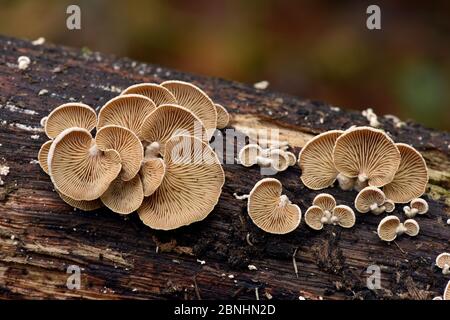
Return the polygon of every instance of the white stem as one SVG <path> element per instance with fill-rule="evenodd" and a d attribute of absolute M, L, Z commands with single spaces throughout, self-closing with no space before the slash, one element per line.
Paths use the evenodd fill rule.
<path fill-rule="evenodd" d="M 362 173 L 358 175 L 358 181 L 361 183 L 365 183 L 368 179 L 367 175 Z"/>
<path fill-rule="evenodd" d="M 91 156 L 97 156 L 99 152 L 99 150 L 96 144 L 94 143 L 89 150 L 90 157 Z"/>
<path fill-rule="evenodd" d="M 236 194 L 238 193 L 233 193 L 233 196 L 238 200 L 244 200 L 249 198 L 249 194 L 245 194 L 240 196 L 238 195 Z"/>
<path fill-rule="evenodd" d="M 346 177 L 346 176 L 340 173 L 339 173 L 336 178 L 341 189 L 341 190 L 346 191 L 350 190 L 354 187 L 355 183 L 355 179 L 353 178 Z"/>
<path fill-rule="evenodd" d="M 280 196 L 279 208 L 280 207 L 284 207 L 290 203 L 290 202 L 287 196 L 285 195 L 284 195 Z"/>
<path fill-rule="evenodd" d="M 373 214 L 378 215 L 384 212 L 385 212 L 386 209 L 385 206 L 380 206 L 382 207 L 379 207 L 373 210 L 372 211 Z"/>
<path fill-rule="evenodd" d="M 446 275 L 450 274 L 450 265 L 446 264 L 445 264 L 442 270 L 442 272 L 445 276 Z"/>
<path fill-rule="evenodd" d="M 332 216 L 330 220 L 330 222 L 334 225 L 336 225 L 338 223 L 339 219 L 338 217 L 334 216 Z"/>
<path fill-rule="evenodd" d="M 400 235 L 407 231 L 407 229 L 404 225 L 403 223 L 399 223 L 401 224 L 397 227 L 396 231 L 397 235 Z"/>
<path fill-rule="evenodd" d="M 272 160 L 268 158 L 260 156 L 259 155 L 256 159 L 257 164 L 262 167 L 268 167 L 272 164 Z"/>
<path fill-rule="evenodd" d="M 405 215 L 409 218 L 411 218 L 415 217 L 418 212 L 418 209 L 414 208 L 410 208 L 409 206 L 404 206 L 403 210 L 404 210 Z"/>
<path fill-rule="evenodd" d="M 158 157 L 161 147 L 159 143 L 157 142 L 153 142 L 146 146 L 145 151 L 145 158 L 153 158 Z"/>
<path fill-rule="evenodd" d="M 374 203 L 369 206 L 371 207 L 369 207 L 372 212 L 374 212 L 377 208 L 378 210 L 378 204 L 376 203 Z"/>

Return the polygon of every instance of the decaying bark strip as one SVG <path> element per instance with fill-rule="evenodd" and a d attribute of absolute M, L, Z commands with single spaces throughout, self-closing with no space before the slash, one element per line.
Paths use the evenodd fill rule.
<path fill-rule="evenodd" d="M 0 166 L 9 167 L 9 174 L 0 176 L 4 183 L 0 188 L 0 298 L 62 298 L 255 299 L 255 291 L 260 298 L 296 299 L 300 296 L 315 299 L 321 296 L 327 299 L 378 298 L 408 298 L 427 299 L 441 294 L 447 280 L 433 264 L 436 255 L 449 249 L 450 227 L 446 222 L 450 213 L 450 134 L 426 129 L 412 122 L 398 128 L 392 120 L 381 118 L 381 126 L 397 141 L 411 144 L 423 153 L 430 169 L 430 181 L 427 196 L 430 200 L 430 214 L 417 218 L 422 230 L 417 238 L 401 237 L 391 244 L 381 243 L 376 234 L 376 227 L 380 218 L 369 214 L 357 214 L 357 224 L 351 231 L 330 227 L 322 232 L 312 232 L 304 224 L 292 234 L 281 236 L 266 234 L 253 225 L 246 213 L 245 202 L 236 200 L 232 193 L 248 193 L 261 176 L 258 168 L 247 168 L 237 165 L 225 165 L 226 183 L 218 206 L 205 221 L 170 232 L 154 231 L 144 226 L 136 215 L 124 218 L 103 209 L 89 213 L 74 210 L 62 202 L 53 190 L 50 180 L 40 169 L 36 161 L 39 146 L 47 140 L 39 124 L 42 117 L 58 105 L 73 100 L 99 107 L 129 85 L 140 82 L 158 82 L 168 79 L 192 81 L 206 90 L 215 101 L 225 106 L 233 114 L 230 126 L 250 135 L 260 128 L 277 128 L 297 153 L 312 135 L 331 129 L 345 129 L 353 125 L 367 125 L 367 120 L 358 113 L 346 111 L 322 103 L 304 100 L 219 79 L 196 76 L 130 60 L 51 45 L 35 46 L 25 41 L 0 36 Z M 308 190 L 299 181 L 300 172 L 297 165 L 275 176 L 282 182 L 287 195 L 305 211 L 318 192 Z M 381 289 L 373 291 L 366 288 L 366 268 L 372 264 L 380 265 L 382 273 Z M 81 269 L 81 289 L 69 290 L 66 286 L 68 265 L 78 265 Z M 330 188 L 329 192 L 334 195 L 340 204 L 352 205 L 356 193 Z M 17 57 L 25 55 L 32 59 L 29 68 L 23 71 L 17 68 Z M 394 214 L 401 215 L 401 209 L 399 205 Z"/>

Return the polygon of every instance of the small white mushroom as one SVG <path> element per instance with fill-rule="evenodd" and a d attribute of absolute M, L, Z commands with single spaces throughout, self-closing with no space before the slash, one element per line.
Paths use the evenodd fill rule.
<path fill-rule="evenodd" d="M 404 206 L 403 210 L 406 216 L 409 218 L 415 217 L 417 213 L 421 215 L 427 213 L 429 208 L 428 204 L 425 199 L 417 198 L 415 199 L 414 199 L 410 202 L 410 206 Z"/>
<path fill-rule="evenodd" d="M 435 263 L 437 267 L 438 267 L 441 269 L 443 274 L 450 274 L 450 253 L 448 253 L 444 252 L 437 256 Z"/>
<path fill-rule="evenodd" d="M 420 228 L 417 222 L 413 219 L 409 219 L 401 223 L 398 217 L 394 216 L 388 216 L 383 219 L 380 222 L 377 229 L 377 233 L 381 240 L 389 242 L 395 240 L 397 236 L 404 233 L 410 236 L 415 236 L 420 232 Z"/>
<path fill-rule="evenodd" d="M 18 63 L 18 68 L 21 70 L 26 70 L 31 62 L 30 58 L 26 56 L 20 56 L 17 61 Z"/>
<path fill-rule="evenodd" d="M 357 211 L 361 213 L 365 213 L 370 211 L 375 214 L 378 215 L 385 211 L 386 208 L 382 205 L 386 202 L 385 194 L 379 189 L 375 187 L 367 187 L 359 192 L 355 200 L 355 207 Z"/>

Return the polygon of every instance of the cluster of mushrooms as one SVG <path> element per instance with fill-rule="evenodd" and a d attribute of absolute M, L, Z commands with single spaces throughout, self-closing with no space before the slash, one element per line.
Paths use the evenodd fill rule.
<path fill-rule="evenodd" d="M 219 199 L 225 179 L 221 163 L 209 143 L 214 131 L 227 125 L 229 116 L 225 108 L 213 102 L 201 89 L 190 83 L 179 81 L 167 81 L 160 84 L 144 83 L 131 86 L 102 106 L 98 114 L 90 106 L 80 103 L 68 103 L 55 108 L 43 121 L 45 132 L 50 140 L 43 144 L 39 152 L 38 159 L 41 167 L 50 177 L 57 192 L 64 201 L 74 207 L 86 211 L 94 210 L 104 206 L 117 213 L 125 215 L 137 211 L 144 224 L 155 229 L 170 230 L 202 220 L 212 211 Z"/>
<path fill-rule="evenodd" d="M 240 164 L 246 167 L 250 167 L 254 165 L 258 165 L 263 168 L 269 168 L 276 172 L 280 172 L 285 171 L 288 167 L 296 165 L 297 160 L 295 154 L 287 150 L 289 146 L 287 143 L 281 143 L 277 145 L 271 145 L 270 147 L 266 148 L 261 147 L 260 145 L 255 143 L 250 144 L 246 145 L 240 150 L 238 157 Z"/>

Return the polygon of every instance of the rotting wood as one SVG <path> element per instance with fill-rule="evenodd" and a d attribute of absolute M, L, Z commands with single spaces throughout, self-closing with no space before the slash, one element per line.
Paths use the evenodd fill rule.
<path fill-rule="evenodd" d="M 232 115 L 231 125 L 247 134 L 259 127 L 279 128 L 282 134 L 291 144 L 296 153 L 311 136 L 330 129 L 345 129 L 353 125 L 367 125 L 367 120 L 358 112 L 347 111 L 318 102 L 305 100 L 220 79 L 196 76 L 122 58 L 51 45 L 35 46 L 29 42 L 0 36 L 0 165 L 10 166 L 10 171 L 0 189 L 0 297 L 4 298 L 173 299 L 255 299 L 255 291 L 263 299 L 298 299 L 303 296 L 309 299 L 364 299 L 429 298 L 440 295 L 448 280 L 433 264 L 435 257 L 450 248 L 450 226 L 446 224 L 450 211 L 450 137 L 448 133 L 429 130 L 411 122 L 398 129 L 391 119 L 379 117 L 381 125 L 397 141 L 411 144 L 422 152 L 430 168 L 430 182 L 427 195 L 430 206 L 430 213 L 418 219 L 422 231 L 416 238 L 402 237 L 396 240 L 398 245 L 384 243 L 377 238 L 376 229 L 380 216 L 358 214 L 356 226 L 348 231 L 328 226 L 321 232 L 314 232 L 303 224 L 294 232 L 284 236 L 266 234 L 253 225 L 246 212 L 246 202 L 236 200 L 232 193 L 247 194 L 261 177 L 258 167 L 247 168 L 237 165 L 225 165 L 226 182 L 219 204 L 205 221 L 170 232 L 154 231 L 143 225 L 135 214 L 124 218 L 103 209 L 92 212 L 75 211 L 58 198 L 49 179 L 35 162 L 40 145 L 47 140 L 40 126 L 40 119 L 58 105 L 72 100 L 81 101 L 98 108 L 129 85 L 141 82 L 159 82 L 169 79 L 192 81 L 203 88 L 216 102 L 225 106 Z M 276 175 L 288 197 L 305 211 L 319 191 L 310 191 L 300 184 L 300 169 L 296 166 Z M 380 265 L 382 272 L 382 289 L 372 291 L 366 288 L 366 268 L 373 264 Z M 78 265 L 81 269 L 81 289 L 69 290 L 66 286 L 68 265 Z M 328 192 L 341 204 L 352 205 L 356 193 L 330 188 Z M 25 55 L 32 59 L 29 69 L 22 71 L 17 68 L 17 57 Z M 293 269 L 293 255 L 295 250 L 298 278 Z M 401 206 L 396 206 L 395 215 L 401 215 Z M 249 271 L 248 264 L 256 265 L 257 270 Z"/>

